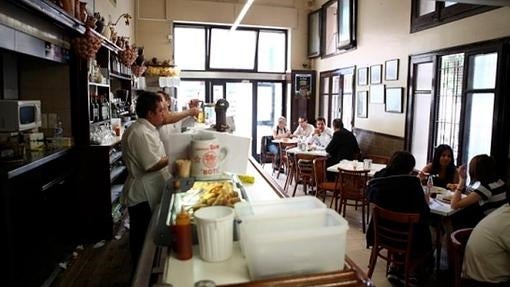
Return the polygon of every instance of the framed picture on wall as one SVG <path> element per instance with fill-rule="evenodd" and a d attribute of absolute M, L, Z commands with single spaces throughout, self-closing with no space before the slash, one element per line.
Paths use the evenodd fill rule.
<path fill-rule="evenodd" d="M 312 81 L 312 75 L 310 74 L 295 74 L 294 82 L 295 86 L 295 94 L 306 98 L 310 98 Z"/>
<path fill-rule="evenodd" d="M 382 65 L 374 65 L 370 67 L 370 84 L 378 84 L 382 83 Z"/>
<path fill-rule="evenodd" d="M 384 101 L 385 85 L 380 84 L 382 85 L 371 85 L 370 88 L 370 103 L 375 104 L 384 104 Z"/>
<path fill-rule="evenodd" d="M 368 85 L 368 68 L 366 67 L 362 67 L 364 68 L 358 68 L 358 84 L 359 86 L 363 86 Z"/>
<path fill-rule="evenodd" d="M 397 88 L 387 88 L 386 91 L 385 112 L 399 113 L 403 113 L 403 88 L 399 87 L 395 87 Z"/>
<path fill-rule="evenodd" d="M 399 72 L 399 59 L 392 59 L 394 60 L 389 60 L 385 62 L 385 80 L 388 81 L 393 81 L 398 80 Z"/>
<path fill-rule="evenodd" d="M 360 91 L 358 92 L 357 93 L 357 98 L 356 105 L 357 117 L 362 118 L 367 118 L 368 116 L 368 91 Z"/>

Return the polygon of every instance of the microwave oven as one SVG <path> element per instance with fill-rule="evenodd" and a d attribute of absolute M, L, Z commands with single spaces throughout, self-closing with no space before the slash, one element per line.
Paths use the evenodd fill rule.
<path fill-rule="evenodd" d="M 41 102 L 38 100 L 0 100 L 0 132 L 17 132 L 37 128 L 41 126 Z"/>

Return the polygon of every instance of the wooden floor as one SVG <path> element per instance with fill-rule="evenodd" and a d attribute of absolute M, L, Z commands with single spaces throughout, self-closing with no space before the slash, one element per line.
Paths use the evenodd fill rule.
<path fill-rule="evenodd" d="M 84 246 L 84 250 L 76 250 L 77 256 L 69 261 L 67 269 L 60 273 L 51 286 L 58 287 L 81 287 L 85 286 L 92 287 L 118 287 L 129 286 L 132 270 L 132 266 L 129 248 L 129 231 L 126 231 L 119 240 L 113 239 L 105 242 L 104 246 L 95 248 L 91 245 Z"/>

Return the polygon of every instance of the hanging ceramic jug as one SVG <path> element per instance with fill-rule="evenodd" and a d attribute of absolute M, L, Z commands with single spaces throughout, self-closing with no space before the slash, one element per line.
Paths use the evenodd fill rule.
<path fill-rule="evenodd" d="M 87 3 L 85 2 L 79 2 L 79 19 L 83 22 L 85 22 L 87 19 L 88 14 L 86 8 Z"/>

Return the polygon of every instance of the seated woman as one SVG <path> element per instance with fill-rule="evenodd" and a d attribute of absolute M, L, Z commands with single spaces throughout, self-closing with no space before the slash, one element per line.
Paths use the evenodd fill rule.
<path fill-rule="evenodd" d="M 420 254 L 430 251 L 432 247 L 432 243 L 431 234 L 429 228 L 429 216 L 430 210 L 419 179 L 415 176 L 411 175 L 415 165 L 415 158 L 411 153 L 404 151 L 397 151 L 392 156 L 387 167 L 377 173 L 374 179 L 370 180 L 367 189 L 367 197 L 369 201 L 381 207 L 395 212 L 414 213 L 420 214 L 420 222 L 415 226 L 414 230 L 412 246 L 413 252 Z M 388 275 L 388 280 L 393 281 L 402 280 L 402 271 L 395 268 L 390 268 Z M 366 236 L 367 245 L 372 247 L 374 239 L 374 234 L 373 223 L 371 219 Z"/>
<path fill-rule="evenodd" d="M 278 123 L 275 127 L 272 132 L 273 134 L 273 139 L 280 139 L 289 138 L 291 137 L 291 133 L 289 129 L 287 129 L 286 124 L 286 118 L 282 116 L 278 118 Z M 267 148 L 268 148 L 269 153 L 270 152 L 275 156 L 276 160 L 276 164 L 278 167 L 279 163 L 279 145 L 275 143 L 270 143 Z"/>
<path fill-rule="evenodd" d="M 455 190 L 457 186 L 459 180 L 459 176 L 454 163 L 453 153 L 452 149 L 449 145 L 443 144 L 438 146 L 434 150 L 434 154 L 432 162 L 427 164 L 419 173 L 420 178 L 424 183 L 426 180 L 428 175 L 434 175 L 433 178 L 434 186 L 438 186 L 452 190 Z"/>
<path fill-rule="evenodd" d="M 454 193 L 451 200 L 451 207 L 455 209 L 460 208 L 464 208 L 478 203 L 484 216 L 488 215 L 491 212 L 502 205 L 506 202 L 506 189 L 505 184 L 498 176 L 494 159 L 483 153 L 472 158 L 469 164 L 469 173 L 471 184 L 467 186 L 467 190 L 469 193 L 465 198 L 461 198 L 461 194 L 466 188 L 466 166 L 462 165 L 459 169 L 459 173 L 460 181 L 457 188 Z"/>

